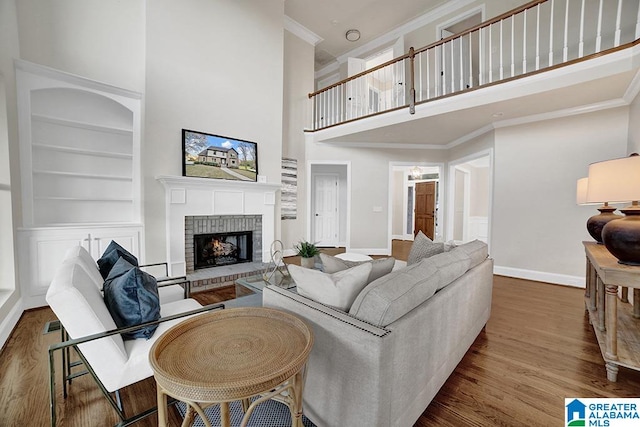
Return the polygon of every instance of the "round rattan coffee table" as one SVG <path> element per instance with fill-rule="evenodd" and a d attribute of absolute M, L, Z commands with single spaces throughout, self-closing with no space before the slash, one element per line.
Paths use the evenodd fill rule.
<path fill-rule="evenodd" d="M 165 427 L 167 423 L 167 395 L 184 402 L 188 409 L 182 426 L 192 424 L 194 412 L 198 413 L 206 425 L 211 427 L 203 409 L 212 404 L 220 404 L 221 426 L 230 426 L 229 401 L 241 400 L 245 413 L 241 426 L 245 426 L 256 404 L 272 398 L 287 404 L 291 412 L 292 426 L 302 426 L 302 395 L 305 377 L 305 368 L 313 343 L 313 332 L 302 320 L 290 314 L 273 309 L 252 307 L 221 310 L 196 316 L 184 321 L 168 330 L 154 343 L 149 354 L 150 362 L 157 385 L 159 426 Z M 261 396 L 250 404 L 249 397 Z"/>

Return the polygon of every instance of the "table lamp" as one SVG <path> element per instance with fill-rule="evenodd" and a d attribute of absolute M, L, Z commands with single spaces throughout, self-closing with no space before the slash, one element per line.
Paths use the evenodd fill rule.
<path fill-rule="evenodd" d="M 640 199 L 640 156 L 635 153 L 628 157 L 594 163 L 589 166 L 587 200 L 605 199 L 612 203 L 632 201 L 632 205 L 620 210 L 626 216 L 606 222 L 602 230 L 602 239 L 609 252 L 616 257 L 621 264 L 640 266 L 640 207 L 637 203 Z"/>
<path fill-rule="evenodd" d="M 588 177 L 584 177 L 577 181 L 576 203 L 579 205 L 586 205 L 602 203 L 604 204 L 598 208 L 597 208 L 600 213 L 591 217 L 587 220 L 587 230 L 592 237 L 598 244 L 602 244 L 602 229 L 611 220 L 622 218 L 622 216 L 613 213 L 616 209 L 616 208 L 609 206 L 607 201 L 601 200 L 594 200 L 588 201 Z"/>

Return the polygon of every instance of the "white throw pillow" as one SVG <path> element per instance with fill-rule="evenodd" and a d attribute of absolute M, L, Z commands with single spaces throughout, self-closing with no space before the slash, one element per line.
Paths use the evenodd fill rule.
<path fill-rule="evenodd" d="M 367 263 L 345 270 L 331 274 L 327 274 L 320 271 L 301 267 L 294 265 L 287 266 L 291 275 L 296 284 L 298 294 L 319 302 L 339 309 L 348 312 L 355 299 L 367 283 L 368 278 L 372 268 L 372 263 Z"/>

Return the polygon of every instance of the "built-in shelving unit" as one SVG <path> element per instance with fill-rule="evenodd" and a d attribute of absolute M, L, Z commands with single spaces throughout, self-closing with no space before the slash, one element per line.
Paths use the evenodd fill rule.
<path fill-rule="evenodd" d="M 21 280 L 28 288 L 26 294 L 37 299 L 44 295 L 52 277 L 68 246 L 82 244 L 97 258 L 112 238 L 140 257 L 142 248 L 140 154 L 141 128 L 141 95 L 133 92 L 23 61 L 16 61 L 16 76 L 18 92 L 22 202 L 22 226 L 19 231 L 21 263 Z M 30 305 L 42 305 L 37 301 Z"/>

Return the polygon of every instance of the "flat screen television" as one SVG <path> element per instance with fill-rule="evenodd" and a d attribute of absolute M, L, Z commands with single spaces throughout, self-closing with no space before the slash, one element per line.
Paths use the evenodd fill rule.
<path fill-rule="evenodd" d="M 182 129 L 183 157 L 183 176 L 193 177 L 248 181 L 257 181 L 258 167 L 258 156 L 257 143 L 198 131 Z"/>

